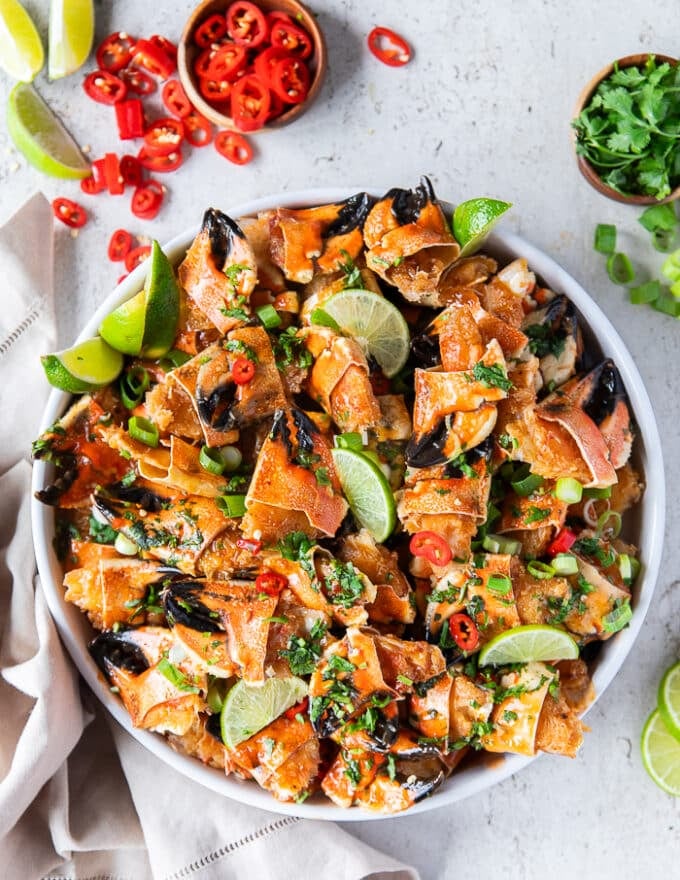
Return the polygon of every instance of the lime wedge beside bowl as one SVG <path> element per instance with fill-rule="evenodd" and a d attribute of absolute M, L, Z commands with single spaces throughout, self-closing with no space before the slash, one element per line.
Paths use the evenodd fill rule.
<path fill-rule="evenodd" d="M 85 393 L 109 384 L 117 378 L 123 367 L 123 356 L 112 348 L 100 337 L 95 337 L 64 351 L 40 357 L 47 378 L 51 385 L 64 391 L 75 394 Z"/>
<path fill-rule="evenodd" d="M 0 0 L 0 65 L 11 77 L 22 82 L 31 82 L 37 73 L 42 69 L 44 62 L 44 53 L 41 40 L 33 20 L 18 0 Z"/>
<path fill-rule="evenodd" d="M 484 239 L 498 221 L 513 205 L 503 201 L 483 197 L 469 200 L 457 205 L 454 211 L 452 225 L 454 236 L 461 247 L 460 257 L 466 257 L 478 250 Z"/>
<path fill-rule="evenodd" d="M 577 659 L 579 655 L 578 645 L 565 631 L 546 625 L 526 625 L 516 627 L 501 633 L 486 644 L 479 654 L 479 665 L 502 665 L 514 663 L 525 663 L 535 661 L 555 661 L 569 659 Z"/>
<path fill-rule="evenodd" d="M 342 448 L 333 448 L 332 453 L 334 462 L 344 494 L 350 506 L 352 513 L 360 525 L 368 530 L 377 542 L 384 542 L 394 529 L 396 522 L 396 508 L 393 493 L 387 480 L 377 464 L 360 452 Z"/>
<path fill-rule="evenodd" d="M 265 728 L 283 713 L 307 696 L 308 686 L 304 680 L 293 676 L 286 678 L 267 678 L 262 686 L 250 685 L 241 679 L 230 689 L 224 701 L 220 717 L 222 739 L 227 748 L 233 748 Z"/>
<path fill-rule="evenodd" d="M 658 708 L 662 718 L 669 732 L 680 742 L 680 660 L 667 670 L 661 680 L 658 691 Z"/>
<path fill-rule="evenodd" d="M 641 751 L 643 763 L 649 775 L 658 786 L 668 793 L 676 797 L 680 797 L 680 741 L 668 730 L 659 710 L 655 709 L 649 717 L 643 729 L 641 740 Z"/>
<path fill-rule="evenodd" d="M 405 365 L 410 349 L 410 334 L 408 326 L 401 312 L 385 298 L 371 291 L 356 289 L 347 289 L 334 295 L 324 302 L 322 312 L 331 318 L 342 332 L 356 339 L 360 344 L 365 354 L 373 356 L 387 377 L 392 377 Z"/>
<path fill-rule="evenodd" d="M 8 131 L 15 145 L 32 165 L 44 174 L 65 179 L 77 179 L 87 177 L 91 172 L 90 164 L 81 152 L 77 144 L 58 118 L 31 85 L 19 82 L 11 91 L 8 100 L 6 118 Z"/>
<path fill-rule="evenodd" d="M 76 71 L 84 64 L 91 50 L 94 36 L 94 13 L 93 0 L 51 0 L 49 25 L 48 72 L 50 79 L 59 79 Z"/>

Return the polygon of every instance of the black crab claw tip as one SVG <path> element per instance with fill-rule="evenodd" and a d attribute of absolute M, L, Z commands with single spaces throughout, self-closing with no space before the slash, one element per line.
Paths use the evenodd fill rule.
<path fill-rule="evenodd" d="M 99 633 L 88 645 L 89 652 L 102 672 L 108 677 L 112 668 L 124 669 L 135 675 L 139 675 L 149 668 L 149 663 L 143 651 L 130 637 L 130 633 L 134 633 L 134 629 L 116 631 L 110 630 Z"/>
<path fill-rule="evenodd" d="M 336 219 L 329 226 L 326 233 L 327 238 L 344 235 L 357 228 L 362 229 L 369 212 L 377 200 L 364 191 L 350 197 L 344 201 Z"/>
<path fill-rule="evenodd" d="M 179 624 L 200 632 L 218 632 L 222 630 L 219 619 L 200 599 L 201 587 L 192 581 L 175 581 L 167 586 L 161 595 L 161 599 L 166 616 L 171 626 Z"/>
<path fill-rule="evenodd" d="M 212 253 L 218 266 L 223 266 L 232 249 L 234 237 L 245 238 L 243 231 L 233 219 L 215 208 L 210 208 L 205 211 L 202 223 L 202 229 L 208 234 Z"/>

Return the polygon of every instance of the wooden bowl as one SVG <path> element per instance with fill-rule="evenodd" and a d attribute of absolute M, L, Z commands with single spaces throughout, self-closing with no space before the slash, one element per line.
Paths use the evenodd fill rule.
<path fill-rule="evenodd" d="M 309 107 L 319 93 L 327 68 L 327 52 L 324 38 L 314 16 L 306 6 L 296 0 L 255 0 L 257 6 L 267 13 L 275 11 L 285 12 L 302 25 L 311 37 L 313 45 L 312 56 L 307 59 L 311 75 L 311 81 L 308 95 L 302 103 L 292 106 L 278 117 L 269 121 L 262 128 L 244 134 L 250 135 L 287 125 L 303 114 Z M 178 45 L 178 74 L 187 95 L 192 103 L 199 112 L 220 128 L 238 131 L 231 117 L 206 101 L 199 91 L 197 78 L 193 69 L 195 59 L 201 50 L 193 43 L 192 36 L 198 26 L 213 13 L 225 13 L 233 0 L 203 0 L 192 12 L 186 23 Z"/>
<path fill-rule="evenodd" d="M 660 200 L 648 195 L 626 195 L 605 184 L 596 170 L 586 158 L 577 154 L 577 161 L 580 172 L 588 182 L 600 193 L 611 199 L 622 203 L 634 205 L 646 205 L 659 204 L 672 201 L 680 197 L 680 185 L 676 188 L 664 199 Z M 574 118 L 578 116 L 591 99 L 600 83 L 612 74 L 616 64 L 619 68 L 638 67 L 644 65 L 651 53 L 642 53 L 623 57 L 609 64 L 593 77 L 583 90 L 579 98 L 574 113 Z M 655 58 L 661 62 L 668 62 L 673 65 L 679 63 L 677 59 L 660 54 L 655 54 Z M 574 144 L 576 145 L 576 135 L 574 131 Z"/>

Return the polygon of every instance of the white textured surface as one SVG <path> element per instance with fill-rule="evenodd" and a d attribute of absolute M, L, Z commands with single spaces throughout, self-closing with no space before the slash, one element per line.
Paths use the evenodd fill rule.
<path fill-rule="evenodd" d="M 654 787 L 641 766 L 637 741 L 663 668 L 680 655 L 680 518 L 674 500 L 680 486 L 678 381 L 680 325 L 651 309 L 632 307 L 606 277 L 601 258 L 591 250 L 592 232 L 596 222 L 617 222 L 624 248 L 655 263 L 636 219 L 638 212 L 599 197 L 578 175 L 571 152 L 568 120 L 582 84 L 614 57 L 641 51 L 679 54 L 672 23 L 678 18 L 676 0 L 575 2 L 555 0 L 473 0 L 413 2 L 366 0 L 313 0 L 328 39 L 330 73 L 316 107 L 290 128 L 257 137 L 258 159 L 245 169 L 228 165 L 211 148 L 195 151 L 181 171 L 168 177 L 169 198 L 157 220 L 144 226 L 129 214 L 129 197 L 81 197 L 92 210 L 92 220 L 75 241 L 64 227 L 57 229 L 57 284 L 60 343 L 69 344 L 79 326 L 112 287 L 120 271 L 105 259 L 107 238 L 118 225 L 165 240 L 197 221 L 206 205 L 225 206 L 273 191 L 361 183 L 373 186 L 413 185 L 421 173 L 430 174 L 440 196 L 455 201 L 483 194 L 508 199 L 516 205 L 507 225 L 551 254 L 587 288 L 607 312 L 630 349 L 647 384 L 663 438 L 668 484 L 667 550 L 655 600 L 636 647 L 616 680 L 587 719 L 592 729 L 577 760 L 542 758 L 521 774 L 455 810 L 349 827 L 351 832 L 420 868 L 423 878 L 509 878 L 633 877 L 650 868 L 660 877 L 678 877 L 679 804 Z M 94 156 L 118 147 L 111 110 L 86 100 L 78 76 L 50 85 L 40 76 L 38 87 Z M 176 39 L 191 4 L 172 0 L 157 5 L 121 0 L 117 4 L 97 2 L 97 36 L 119 28 L 145 36 L 152 30 Z M 4 129 L 0 133 L 0 222 L 37 187 L 49 195 L 81 196 L 78 185 L 43 178 L 12 151 Z M 364 48 L 364 36 L 374 24 L 393 26 L 411 40 L 417 56 L 408 67 L 396 70 L 380 66 Z M 45 31 L 46 2 L 26 2 Z M 1 78 L 0 93 L 5 104 L 9 81 Z M 327 876 L 343 876 L 340 865 Z"/>

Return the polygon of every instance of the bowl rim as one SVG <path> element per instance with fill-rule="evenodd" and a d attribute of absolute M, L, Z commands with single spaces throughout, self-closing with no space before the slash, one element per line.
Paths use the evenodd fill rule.
<path fill-rule="evenodd" d="M 680 198 L 680 184 L 665 199 L 657 199 L 653 196 L 641 195 L 626 195 L 614 189 L 605 183 L 590 161 L 583 156 L 576 153 L 577 137 L 572 127 L 572 140 L 576 156 L 578 168 L 582 175 L 591 186 L 607 198 L 625 204 L 643 206 L 668 203 Z M 590 100 L 600 83 L 614 72 L 615 64 L 620 68 L 624 68 L 641 65 L 651 56 L 658 60 L 676 65 L 680 62 L 678 58 L 660 53 L 648 52 L 642 52 L 620 57 L 609 63 L 594 75 L 582 89 L 573 112 L 572 120 L 577 118 Z"/>
<path fill-rule="evenodd" d="M 202 0 L 199 4 L 192 9 L 186 21 L 178 43 L 177 74 L 181 83 L 191 102 L 199 112 L 217 126 L 243 135 L 247 137 L 276 130 L 293 122 L 306 112 L 319 95 L 327 70 L 327 49 L 324 34 L 311 10 L 299 0 L 285 0 L 298 7 L 298 11 L 304 18 L 303 24 L 313 41 L 313 50 L 309 61 L 315 61 L 316 67 L 312 72 L 309 90 L 303 101 L 292 106 L 277 117 L 265 123 L 261 128 L 246 132 L 238 128 L 230 115 L 223 113 L 214 105 L 208 102 L 196 88 L 186 55 L 194 52 L 194 47 L 190 45 L 192 34 L 198 23 L 212 7 L 230 5 L 231 0 Z M 254 1 L 259 6 L 259 0 Z"/>
<path fill-rule="evenodd" d="M 359 808 L 343 809 L 330 802 L 297 804 L 277 802 L 269 793 L 252 782 L 239 779 L 202 764 L 197 759 L 176 752 L 162 735 L 133 728 L 127 711 L 109 689 L 87 649 L 86 630 L 92 630 L 86 617 L 76 606 L 64 600 L 63 573 L 50 542 L 54 531 L 53 509 L 35 499 L 35 492 L 44 486 L 49 467 L 42 461 L 33 464 L 31 510 L 34 546 L 43 594 L 65 647 L 90 688 L 123 728 L 161 760 L 192 780 L 234 800 L 278 814 L 330 821 L 374 821 L 413 815 L 450 805 L 493 786 L 528 765 L 539 756 L 501 755 L 492 767 L 480 763 L 457 771 L 435 793 L 404 812 L 392 815 L 377 814 Z M 631 624 L 605 645 L 592 675 L 597 697 L 591 706 L 601 697 L 624 662 L 641 629 L 655 589 L 663 547 L 665 512 L 665 481 L 660 438 L 652 406 L 635 362 L 612 324 L 582 286 L 553 259 L 514 233 L 498 230 L 488 236 L 489 249 L 509 257 L 525 257 L 529 266 L 552 288 L 566 294 L 577 307 L 605 355 L 613 358 L 623 379 L 638 427 L 637 444 L 647 488 L 640 503 L 639 548 L 644 564 L 638 580 L 635 608 Z M 228 214 L 237 218 L 277 207 L 303 207 L 343 200 L 360 191 L 383 195 L 371 187 L 309 189 L 266 196 L 226 208 Z M 77 337 L 78 342 L 95 335 L 102 319 L 114 308 L 140 290 L 148 268 L 143 262 L 105 298 Z M 40 431 L 45 431 L 64 411 L 72 395 L 53 388 L 45 406 Z M 196 225 L 171 239 L 163 248 L 171 260 L 179 260 L 200 228 Z M 445 212 L 454 206 L 441 200 Z"/>

